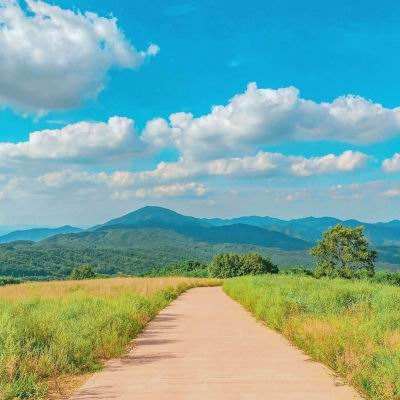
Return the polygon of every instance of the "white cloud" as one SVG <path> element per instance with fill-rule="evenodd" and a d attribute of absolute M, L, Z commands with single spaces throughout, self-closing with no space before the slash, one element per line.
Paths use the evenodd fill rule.
<path fill-rule="evenodd" d="M 0 165 L 5 165 L 12 162 L 31 161 L 43 161 L 50 160 L 76 162 L 92 161 L 99 162 L 109 159 L 114 156 L 120 156 L 142 151 L 142 146 L 135 134 L 134 121 L 127 118 L 119 117 L 111 117 L 107 123 L 97 122 L 81 122 L 65 126 L 61 129 L 39 131 L 31 133 L 28 141 L 15 143 L 0 142 Z"/>
<path fill-rule="evenodd" d="M 166 192 L 177 193 L 184 190 L 202 191 L 202 186 L 194 186 L 193 182 L 185 183 L 186 180 L 199 179 L 209 177 L 229 177 L 233 178 L 262 176 L 266 177 L 287 176 L 295 176 L 304 177 L 339 172 L 349 172 L 363 166 L 368 157 L 362 153 L 347 151 L 338 156 L 331 154 L 321 157 L 307 158 L 295 156 L 288 156 L 278 153 L 270 153 L 260 152 L 254 156 L 249 157 L 220 159 L 207 162 L 180 161 L 172 163 L 161 162 L 155 169 L 140 172 L 118 171 L 111 173 L 100 172 L 96 173 L 71 169 L 49 172 L 38 177 L 38 182 L 49 188 L 59 188 L 77 185 L 99 185 L 106 186 L 118 193 L 126 193 L 140 197 L 140 193 L 149 194 L 161 194 L 164 187 Z"/>
<path fill-rule="evenodd" d="M 307 158 L 299 156 L 287 156 L 280 153 L 258 152 L 255 156 L 251 156 L 232 158 L 224 158 L 208 161 L 195 161 L 182 159 L 174 163 L 160 163 L 155 170 L 139 173 L 135 175 L 135 180 L 146 180 L 150 179 L 169 180 L 185 179 L 190 177 L 213 176 L 239 177 L 254 176 L 276 176 L 281 175 L 308 176 L 325 174 L 339 172 L 350 172 L 355 170 L 364 166 L 368 158 L 364 153 L 350 151 L 346 151 L 339 155 L 330 154 L 320 157 Z"/>
<path fill-rule="evenodd" d="M 139 189 L 134 192 L 135 197 L 145 198 L 152 197 L 176 197 L 188 195 L 194 195 L 200 197 L 205 195 L 207 191 L 206 187 L 202 184 L 194 182 L 188 183 L 177 183 L 169 185 L 163 185 L 147 188 L 143 188 Z"/>
<path fill-rule="evenodd" d="M 325 156 L 319 157 L 308 158 L 299 157 L 297 162 L 294 160 L 291 166 L 291 169 L 295 175 L 302 176 L 308 176 L 327 173 L 338 172 L 349 172 L 364 166 L 368 158 L 364 153 L 351 151 L 344 151 L 341 155 L 337 156 L 333 154 L 329 154 Z"/>
<path fill-rule="evenodd" d="M 287 158 L 279 153 L 273 153 L 259 152 L 257 155 L 253 156 L 219 159 L 205 163 L 205 170 L 208 175 L 233 176 L 247 176 L 264 174 L 265 175 L 272 173 L 285 163 Z"/>
<path fill-rule="evenodd" d="M 400 171 L 400 153 L 395 153 L 392 158 L 385 159 L 382 164 L 382 167 L 384 171 L 389 173 L 398 172 Z"/>
<path fill-rule="evenodd" d="M 374 180 L 376 181 L 349 183 L 351 184 L 337 184 L 330 187 L 329 192 L 331 198 L 335 200 L 347 200 L 349 201 L 363 199 L 371 201 L 372 198 L 375 201 L 386 192 L 390 190 L 391 183 L 388 181 Z"/>
<path fill-rule="evenodd" d="M 84 183 L 82 184 L 93 183 L 99 183 L 101 178 L 100 179 L 100 174 L 91 174 L 85 171 L 62 170 L 52 172 L 42 175 L 37 178 L 38 182 L 47 187 L 52 188 L 59 188 L 67 186 L 71 184 L 77 184 Z"/>
<path fill-rule="evenodd" d="M 390 189 L 384 192 L 383 195 L 386 197 L 392 198 L 396 197 L 400 197 L 400 188 L 396 188 L 398 189 Z"/>
<path fill-rule="evenodd" d="M 155 198 L 176 197 L 189 196 L 202 197 L 207 193 L 207 189 L 204 184 L 196 182 L 191 182 L 181 183 L 176 183 L 144 187 L 140 187 L 134 190 L 134 186 L 131 190 L 114 190 L 112 193 L 112 199 L 125 200 L 129 198 Z"/>
<path fill-rule="evenodd" d="M 154 197 L 177 197 L 187 195 L 203 196 L 207 192 L 206 188 L 202 183 L 192 182 L 176 182 L 160 185 L 153 179 L 144 180 L 139 173 L 135 173 L 124 171 L 118 171 L 111 174 L 107 174 L 103 172 L 91 174 L 85 171 L 73 170 L 65 170 L 52 172 L 39 176 L 36 180 L 44 187 L 56 191 L 68 187 L 76 187 L 74 188 L 95 186 L 108 188 L 113 199 L 125 199 L 131 197 L 141 198 Z"/>
<path fill-rule="evenodd" d="M 0 201 L 3 201 L 13 197 L 17 196 L 20 198 L 25 197 L 26 193 L 23 189 L 23 185 L 24 179 L 19 177 L 12 177 L 8 179 L 4 177 L 1 181 L 3 185 L 0 185 Z"/>
<path fill-rule="evenodd" d="M 267 145 L 292 140 L 306 141 L 327 140 L 365 144 L 381 141 L 400 133 L 400 108 L 389 109 L 358 96 L 351 95 L 340 97 L 329 103 L 319 103 L 300 98 L 298 89 L 291 87 L 274 90 L 257 88 L 256 83 L 250 83 L 245 92 L 234 96 L 226 106 L 214 106 L 210 113 L 196 118 L 191 113 L 179 113 L 171 114 L 168 121 L 159 118 L 148 122 L 143 134 L 144 140 L 156 146 L 175 146 L 186 158 L 197 159 L 208 159 L 217 158 L 226 153 L 234 154 Z"/>
<path fill-rule="evenodd" d="M 134 68 L 140 65 L 146 57 L 157 55 L 159 47 L 151 44 L 146 51 L 137 51 L 126 38 L 118 26 L 115 18 L 105 18 L 91 12 L 80 13 L 54 6 L 42 1 L 26 0 L 27 10 L 22 9 L 17 0 L 0 0 L 0 105 L 8 105 L 23 111 L 42 113 L 50 110 L 71 108 L 79 105 L 82 100 L 95 97 L 103 88 L 107 73 L 112 67 Z"/>

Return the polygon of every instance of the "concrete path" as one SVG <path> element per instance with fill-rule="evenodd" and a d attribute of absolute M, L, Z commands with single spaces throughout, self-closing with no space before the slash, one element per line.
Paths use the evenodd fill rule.
<path fill-rule="evenodd" d="M 92 377 L 75 396 L 73 400 L 101 399 L 106 400 L 231 400 L 340 400 L 361 399 L 354 390 L 340 383 L 327 368 L 310 360 L 307 356 L 292 346 L 280 335 L 260 324 L 238 304 L 231 300 L 219 287 L 192 289 L 170 305 L 151 323 L 135 342 L 134 348 L 125 358 L 110 362 L 104 370 Z"/>

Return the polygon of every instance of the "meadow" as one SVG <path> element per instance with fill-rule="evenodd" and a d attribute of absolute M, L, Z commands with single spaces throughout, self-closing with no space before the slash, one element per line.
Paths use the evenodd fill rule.
<path fill-rule="evenodd" d="M 258 319 L 265 322 L 268 326 L 280 332 L 297 346 L 305 351 L 311 358 L 327 365 L 347 381 L 360 390 L 367 398 L 375 400 L 400 399 L 400 288 L 364 281 L 349 281 L 341 279 L 332 280 L 307 277 L 276 275 L 260 276 L 235 278 L 225 281 L 223 288 L 226 293 L 245 307 Z"/>
<path fill-rule="evenodd" d="M 61 281 L 42 283 L 28 283 L 0 287 L 0 400 L 58 398 L 75 378 L 100 369 L 105 360 L 124 354 L 129 343 L 159 311 L 186 290 L 193 287 L 220 284 L 217 280 L 198 279 L 192 278 L 164 277 L 166 278 L 121 278 L 80 281 Z"/>

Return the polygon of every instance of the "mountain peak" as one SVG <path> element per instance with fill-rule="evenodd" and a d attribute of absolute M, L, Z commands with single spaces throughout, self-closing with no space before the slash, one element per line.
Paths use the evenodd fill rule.
<path fill-rule="evenodd" d="M 180 226 L 182 225 L 195 224 L 204 225 L 205 223 L 196 218 L 183 215 L 169 209 L 157 206 L 145 206 L 145 207 L 138 209 L 120 217 L 109 221 L 102 225 L 100 227 L 118 226 L 122 225 L 125 226 L 129 225 L 140 226 L 150 226 L 164 224 L 169 225 L 171 224 Z"/>
<path fill-rule="evenodd" d="M 140 208 L 126 215 L 132 214 L 157 215 L 182 215 L 170 209 L 158 206 L 146 206 L 141 208 Z"/>

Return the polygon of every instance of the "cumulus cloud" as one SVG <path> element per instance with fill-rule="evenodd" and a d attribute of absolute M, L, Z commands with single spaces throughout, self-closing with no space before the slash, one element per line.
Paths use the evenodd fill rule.
<path fill-rule="evenodd" d="M 281 175 L 304 176 L 308 176 L 339 172 L 350 172 L 355 170 L 364 166 L 368 158 L 365 154 L 360 152 L 346 151 L 339 155 L 330 154 L 320 157 L 307 158 L 298 156 L 288 156 L 278 153 L 262 152 L 262 151 L 253 156 L 231 158 L 224 158 L 208 161 L 188 161 L 183 159 L 175 163 L 160 163 L 155 170 L 140 173 L 136 176 L 136 180 L 155 179 L 166 180 L 183 179 L 191 177 L 212 176 L 240 177 L 255 176 L 277 176 Z"/>
<path fill-rule="evenodd" d="M 186 189 L 194 188 L 191 181 L 187 187 L 184 177 L 191 179 L 196 177 L 197 173 L 192 173 L 188 171 L 184 176 L 174 171 L 185 168 L 185 166 L 178 163 L 165 164 L 171 172 L 167 174 L 163 172 L 164 168 L 159 166 L 153 170 L 139 172 L 123 171 L 117 171 L 109 173 L 104 172 L 90 173 L 86 171 L 71 169 L 56 171 L 43 174 L 37 178 L 38 183 L 48 188 L 57 189 L 81 185 L 88 186 L 105 186 L 115 193 L 130 193 L 129 196 L 137 195 L 141 193 L 160 193 L 163 187 L 171 188 L 171 192 L 173 187 L 178 191 Z M 155 190 L 156 186 L 161 189 Z"/>
<path fill-rule="evenodd" d="M 229 177 L 233 178 L 262 176 L 266 177 L 287 176 L 293 176 L 304 177 L 339 172 L 349 172 L 361 167 L 365 164 L 367 156 L 362 153 L 348 151 L 338 155 L 331 154 L 321 157 L 308 158 L 293 156 L 288 156 L 278 153 L 269 153 L 261 152 L 251 157 L 219 159 L 207 162 L 196 162 L 181 160 L 177 162 L 168 163 L 162 162 L 155 169 L 151 170 L 136 172 L 125 171 L 90 173 L 86 171 L 68 169 L 59 171 L 54 171 L 40 176 L 37 181 L 48 188 L 58 188 L 76 185 L 104 185 L 118 193 L 135 193 L 135 197 L 141 193 L 148 194 L 161 194 L 164 187 L 168 193 L 179 193 L 190 190 L 200 195 L 204 193 L 201 184 L 197 186 L 192 182 L 184 183 L 188 180 L 210 177 Z"/>
<path fill-rule="evenodd" d="M 93 161 L 97 162 L 116 156 L 126 155 L 141 151 L 143 148 L 135 133 L 134 125 L 134 121 L 130 119 L 122 117 L 111 117 L 107 123 L 99 122 L 81 122 L 65 126 L 61 129 L 39 131 L 31 133 L 28 141 L 16 143 L 0 142 L 0 165 L 4 165 L 24 161 L 46 161 L 50 160 L 76 162 Z"/>
<path fill-rule="evenodd" d="M 88 187 L 88 185 L 107 187 L 110 189 L 111 197 L 115 200 L 124 200 L 132 197 L 139 198 L 164 197 L 178 197 L 187 195 L 202 196 L 206 194 L 207 190 L 204 184 L 196 182 L 175 182 L 170 184 L 158 185 L 152 181 L 141 181 L 135 177 L 135 173 L 121 171 L 109 174 L 103 172 L 91 174 L 85 171 L 66 170 L 47 173 L 37 178 L 37 181 L 43 186 L 53 190 L 69 187 Z"/>
<path fill-rule="evenodd" d="M 258 88 L 255 83 L 250 83 L 244 93 L 236 95 L 225 105 L 214 106 L 210 113 L 196 118 L 190 113 L 179 113 L 171 114 L 168 120 L 158 118 L 148 122 L 143 133 L 144 140 L 156 146 L 174 146 L 187 158 L 195 159 L 216 158 L 227 152 L 236 153 L 266 145 L 279 143 L 289 140 L 308 141 L 325 140 L 364 144 L 380 141 L 399 134 L 400 130 L 400 108 L 389 109 L 358 96 L 351 95 L 340 97 L 329 103 L 319 103 L 301 98 L 298 89 L 291 87 L 274 90 Z"/>
<path fill-rule="evenodd" d="M 42 113 L 52 110 L 72 108 L 78 106 L 83 99 L 94 98 L 103 89 L 106 76 L 109 70 L 114 67 L 125 68 L 136 68 L 148 57 L 156 55 L 160 49 L 153 44 L 143 51 L 138 51 L 127 39 L 118 26 L 116 18 L 99 16 L 91 12 L 80 13 L 58 7 L 42 1 L 26 0 L 26 10 L 22 8 L 17 0 L 0 0 L 0 105 L 8 105 L 23 111 Z"/>
<path fill-rule="evenodd" d="M 400 171 L 400 153 L 395 153 L 392 157 L 384 160 L 382 164 L 382 167 L 384 171 L 389 173 L 398 172 Z"/>
<path fill-rule="evenodd" d="M 297 161 L 294 157 L 291 167 L 292 172 L 296 175 L 301 176 L 308 176 L 327 173 L 338 172 L 346 172 L 353 171 L 364 166 L 368 158 L 366 154 L 360 152 L 346 151 L 338 156 L 333 154 L 329 154 L 321 157 L 305 158 L 299 157 Z"/>
<path fill-rule="evenodd" d="M 113 196 L 119 198 L 126 198 L 132 196 L 138 198 L 150 198 L 177 197 L 191 195 L 198 197 L 204 196 L 207 191 L 206 187 L 202 184 L 194 182 L 187 183 L 178 183 L 167 185 L 162 185 L 153 187 L 145 188 L 141 188 L 135 191 L 131 191 L 115 192 Z"/>

